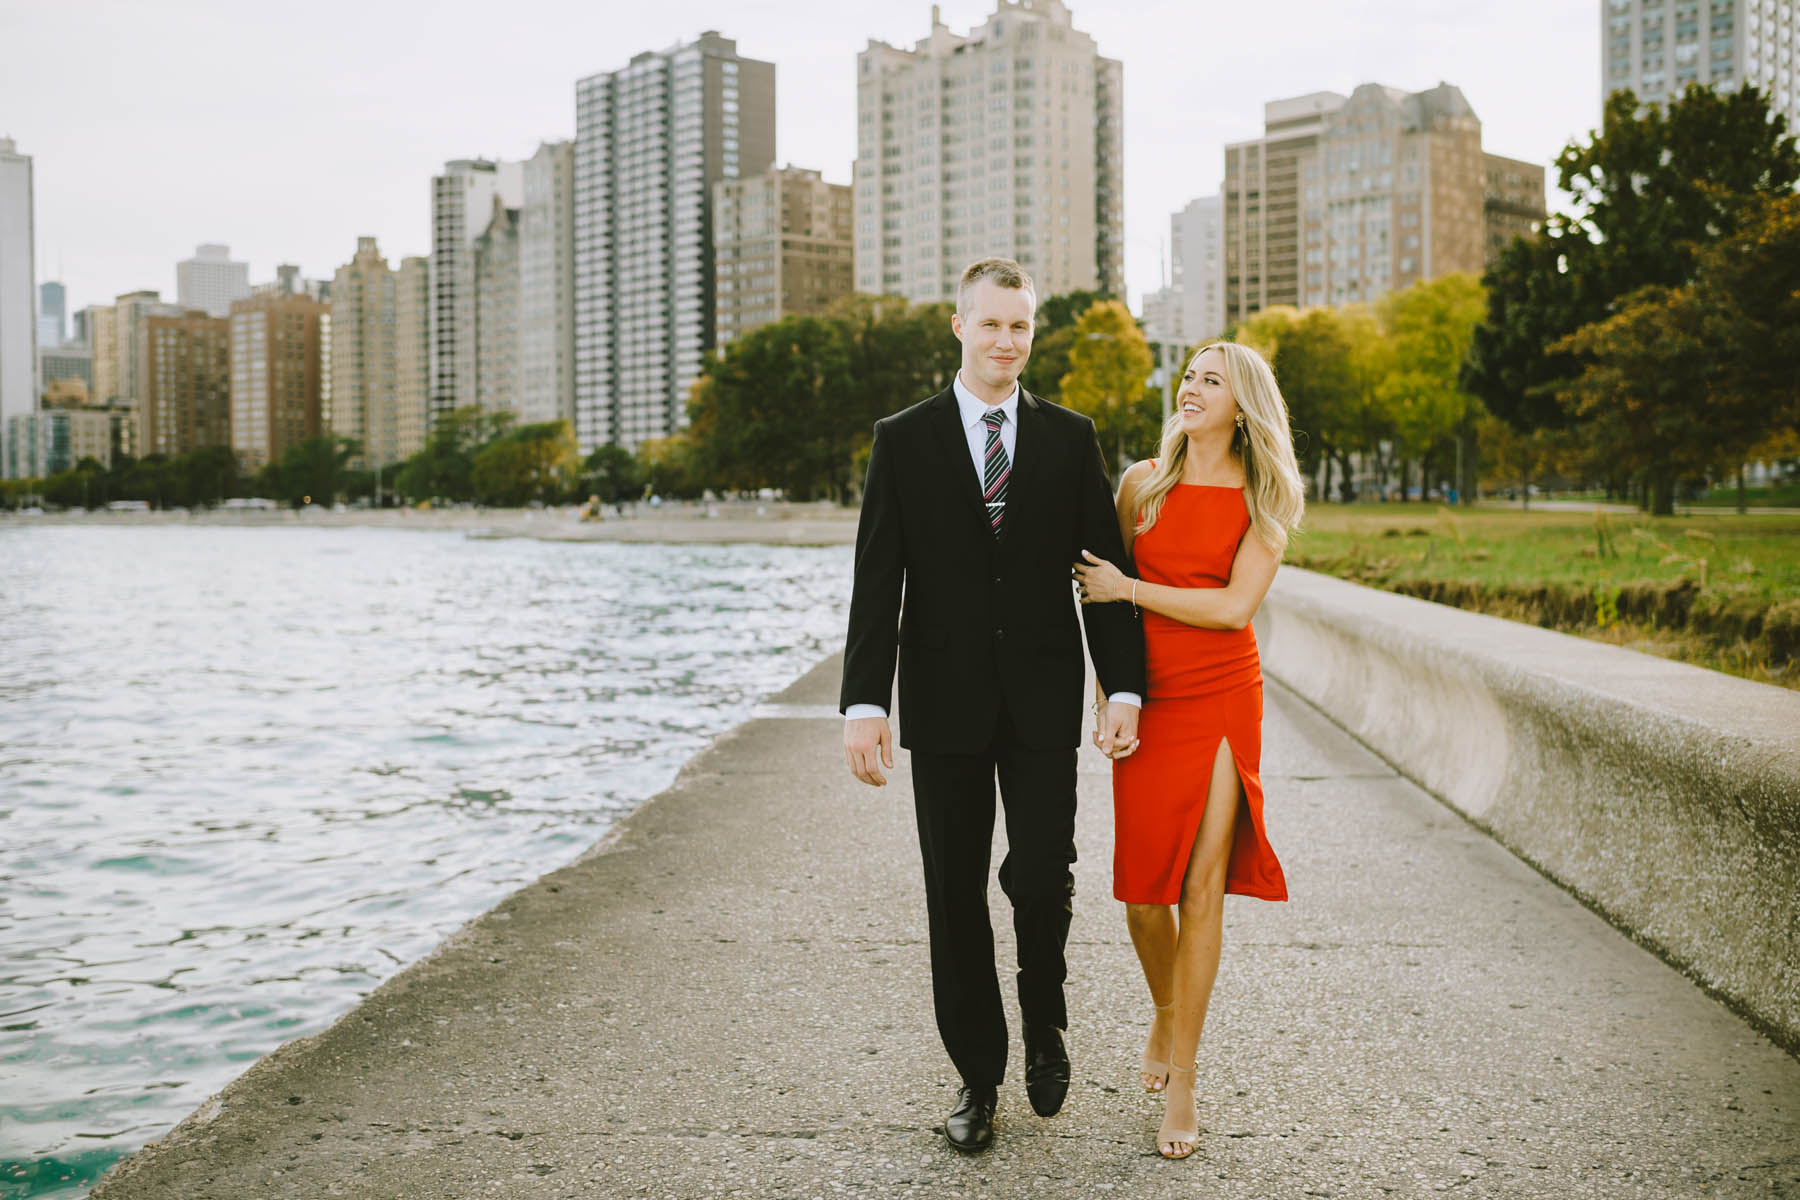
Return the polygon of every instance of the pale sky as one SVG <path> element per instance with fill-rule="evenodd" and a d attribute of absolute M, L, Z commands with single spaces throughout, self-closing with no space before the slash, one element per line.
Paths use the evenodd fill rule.
<path fill-rule="evenodd" d="M 279 7 L 231 0 L 0 0 L 0 132 L 35 160 L 38 278 L 65 281 L 71 310 L 145 287 L 175 299 L 175 264 L 204 242 L 227 243 L 256 283 L 272 279 L 277 262 L 298 262 L 307 277 L 328 277 L 352 256 L 358 235 L 374 235 L 390 262 L 429 251 L 429 179 L 449 158 L 526 158 L 541 141 L 573 137 L 575 80 L 713 29 L 737 41 L 740 53 L 777 64 L 777 162 L 821 170 L 828 181 L 848 183 L 855 152 L 855 57 L 871 37 L 907 48 L 929 32 L 930 3 L 907 0 L 642 0 L 395 3 L 385 0 L 323 0 Z M 1219 188 L 1224 144 L 1260 135 L 1264 101 L 1371 82 L 1417 91 L 1444 81 L 1460 86 L 1481 121 L 1486 150 L 1548 165 L 1562 146 L 1598 124 L 1599 0 L 1263 0 L 1253 3 L 1070 0 L 1075 25 L 1124 64 L 1127 285 L 1134 309 L 1144 290 L 1157 287 L 1170 213 Z M 944 23 L 960 35 L 992 13 L 994 0 L 941 0 Z"/>

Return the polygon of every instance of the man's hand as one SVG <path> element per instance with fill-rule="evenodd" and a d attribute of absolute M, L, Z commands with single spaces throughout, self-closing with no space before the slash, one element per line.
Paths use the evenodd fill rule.
<path fill-rule="evenodd" d="M 881 768 L 893 769 L 892 737 L 889 721 L 884 717 L 868 717 L 846 721 L 844 739 L 846 761 L 853 775 L 861 781 L 872 786 L 885 786 L 887 780 Z"/>
<path fill-rule="evenodd" d="M 1107 702 L 1102 705 L 1093 739 L 1095 744 L 1108 758 L 1115 759 L 1126 757 L 1137 750 L 1139 742 L 1137 731 L 1140 710 L 1135 706 L 1124 703 Z"/>

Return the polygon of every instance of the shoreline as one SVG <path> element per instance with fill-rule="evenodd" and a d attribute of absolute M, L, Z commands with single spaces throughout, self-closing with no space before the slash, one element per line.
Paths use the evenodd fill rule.
<path fill-rule="evenodd" d="M 603 520 L 583 521 L 576 506 L 529 509 L 440 508 L 436 509 L 349 509 L 338 511 L 317 506 L 306 509 L 117 512 L 76 510 L 28 516 L 0 513 L 0 530 L 39 527 L 184 527 L 291 529 L 366 528 L 463 533 L 472 539 L 528 538 L 545 541 L 703 544 L 846 545 L 855 543 L 858 510 L 829 503 L 723 502 L 668 502 L 656 507 L 637 501 L 626 507 L 624 515 L 608 514 Z"/>

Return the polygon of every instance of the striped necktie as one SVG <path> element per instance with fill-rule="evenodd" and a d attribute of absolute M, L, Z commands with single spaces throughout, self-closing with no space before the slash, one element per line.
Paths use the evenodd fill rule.
<path fill-rule="evenodd" d="M 1005 419 L 1005 410 L 995 408 L 982 415 L 987 427 L 983 479 L 984 498 L 991 528 L 997 537 L 1005 519 L 1007 486 L 1011 470 L 1011 464 L 1001 438 L 1001 428 Z"/>

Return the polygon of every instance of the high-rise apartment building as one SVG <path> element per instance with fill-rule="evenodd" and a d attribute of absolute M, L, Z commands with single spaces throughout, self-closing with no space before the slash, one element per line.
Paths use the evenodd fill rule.
<path fill-rule="evenodd" d="M 66 308 L 66 292 L 62 282 L 48 281 L 39 286 L 39 308 L 37 338 L 40 347 L 52 348 L 60 346 L 68 339 Z"/>
<path fill-rule="evenodd" d="M 517 350 L 519 361 L 519 413 L 523 423 L 538 423 L 562 419 L 574 422 L 574 143 L 563 141 L 543 143 L 535 154 L 524 162 L 524 198 L 518 225 L 520 314 Z"/>
<path fill-rule="evenodd" d="M 91 396 L 96 403 L 109 403 L 119 399 L 116 313 L 112 305 L 91 305 L 77 313 L 78 322 L 85 330 L 85 342 L 90 348 L 92 360 Z"/>
<path fill-rule="evenodd" d="M 1224 330 L 1224 295 L 1222 201 L 1217 195 L 1197 198 L 1171 217 L 1168 282 L 1159 291 L 1147 293 L 1144 299 L 1145 332 L 1150 341 L 1178 350 L 1215 337 Z"/>
<path fill-rule="evenodd" d="M 1790 134 L 1800 128 L 1800 3 L 1795 0 L 1600 0 L 1602 102 L 1614 91 L 1630 88 L 1641 101 L 1668 103 L 1694 82 L 1730 92 L 1747 83 L 1755 84 L 1769 96 L 1772 107 L 1786 116 Z"/>
<path fill-rule="evenodd" d="M 432 183 L 433 248 L 432 362 L 431 409 L 433 417 L 457 408 L 479 404 L 477 301 L 473 244 L 485 233 L 496 210 L 496 197 L 502 201 L 501 210 L 519 208 L 522 202 L 522 164 L 472 159 L 450 161 Z"/>
<path fill-rule="evenodd" d="M 279 459 L 289 448 L 323 431 L 323 402 L 322 335 L 328 306 L 305 295 L 265 294 L 233 302 L 230 318 L 231 346 L 231 444 L 245 470 L 253 471 Z"/>
<path fill-rule="evenodd" d="M 578 81 L 575 156 L 575 401 L 577 437 L 583 453 L 612 442 L 628 448 L 686 427 L 688 390 L 700 371 L 702 354 L 714 345 L 715 300 L 711 213 L 713 183 L 763 172 L 775 159 L 775 65 L 739 56 L 735 41 L 708 31 L 692 42 L 635 56 L 626 67 Z"/>
<path fill-rule="evenodd" d="M 1195 199 L 1171 217 L 1170 256 L 1172 285 L 1180 292 L 1183 331 L 1185 342 L 1196 343 L 1214 338 L 1225 329 L 1222 200 L 1218 194 Z"/>
<path fill-rule="evenodd" d="M 430 259 L 422 256 L 403 258 L 395 278 L 395 453 L 398 460 L 408 459 L 423 450 L 430 427 L 430 373 L 432 360 Z"/>
<path fill-rule="evenodd" d="M 54 348 L 39 347 L 40 377 L 40 396 L 46 394 L 53 383 L 72 379 L 81 380 L 85 394 L 91 395 L 93 391 L 93 354 L 90 347 L 77 344 L 63 343 Z"/>
<path fill-rule="evenodd" d="M 520 208 L 508 208 L 502 198 L 496 195 L 493 212 L 485 230 L 471 245 L 476 322 L 476 352 L 474 360 L 478 403 L 482 409 L 520 411 L 520 368 L 519 345 L 521 302 L 519 228 Z"/>
<path fill-rule="evenodd" d="M 182 311 L 179 306 L 162 301 L 158 292 L 151 289 L 118 295 L 113 306 L 116 341 L 117 389 L 115 401 L 129 407 L 134 415 L 133 454 L 144 456 L 156 452 L 146 420 L 147 399 L 149 391 L 147 322 L 151 317 L 178 316 Z"/>
<path fill-rule="evenodd" d="M 713 212 L 716 294 L 716 338 L 720 350 L 744 332 L 791 314 L 817 314 L 853 290 L 852 188 L 825 182 L 818 171 L 786 167 L 739 180 L 722 180 L 714 185 Z"/>
<path fill-rule="evenodd" d="M 359 237 L 354 259 L 338 269 L 332 286 L 331 327 L 331 390 L 330 427 L 334 434 L 357 441 L 361 449 L 355 460 L 360 467 L 386 466 L 398 460 L 399 412 L 396 385 L 397 306 L 395 278 L 373 237 Z"/>
<path fill-rule="evenodd" d="M 175 457 L 203 447 L 230 446 L 231 377 L 230 373 L 231 321 L 212 316 L 202 309 L 189 309 L 178 315 L 154 315 L 143 318 L 143 393 L 136 411 L 139 428 L 139 443 L 142 455 L 161 454 Z"/>
<path fill-rule="evenodd" d="M 856 291 L 927 301 L 952 300 L 961 271 L 973 260 L 993 255 L 1013 256 L 1032 274 L 1041 298 L 1081 288 L 1123 295 L 1122 66 L 1100 55 L 1093 37 L 1074 29 L 1069 9 L 1058 0 L 1000 0 L 994 14 L 964 37 L 950 32 L 933 5 L 931 34 L 906 51 L 875 40 L 858 57 L 858 151 L 854 170 Z"/>
<path fill-rule="evenodd" d="M 1417 94 L 1365 83 L 1348 98 L 1328 91 L 1265 105 L 1265 137 L 1226 146 L 1223 195 L 1225 320 L 1231 323 L 1272 305 L 1329 306 L 1368 302 L 1418 281 L 1456 272 L 1480 273 L 1498 247 L 1544 218 L 1544 168 L 1486 153 L 1481 148 L 1481 124 L 1459 89 L 1445 83 Z"/>
<path fill-rule="evenodd" d="M 276 279 L 251 286 L 251 297 L 270 296 L 304 296 L 324 302 L 330 301 L 331 280 L 305 279 L 298 264 L 279 264 L 276 269 Z"/>
<path fill-rule="evenodd" d="M 177 303 L 182 310 L 202 309 L 214 317 L 225 318 L 229 316 L 232 302 L 250 295 L 247 263 L 231 260 L 228 245 L 204 244 L 198 246 L 194 257 L 177 262 Z"/>
<path fill-rule="evenodd" d="M 1277 305 L 1299 305 L 1302 300 L 1299 265 L 1301 236 L 1300 181 L 1303 165 L 1316 172 L 1317 148 L 1327 114 L 1341 108 L 1346 98 L 1337 93 L 1321 92 L 1267 103 L 1264 107 L 1265 132 L 1261 138 L 1226 146 L 1222 201 L 1224 230 L 1225 320 L 1231 324 L 1259 310 Z"/>
<path fill-rule="evenodd" d="M 33 159 L 18 152 L 14 140 L 0 137 L 0 443 L 11 438 L 11 417 L 29 415 L 36 411 L 38 377 L 36 328 L 34 196 Z M 11 477 L 13 458 L 8 454 L 1 463 Z"/>

